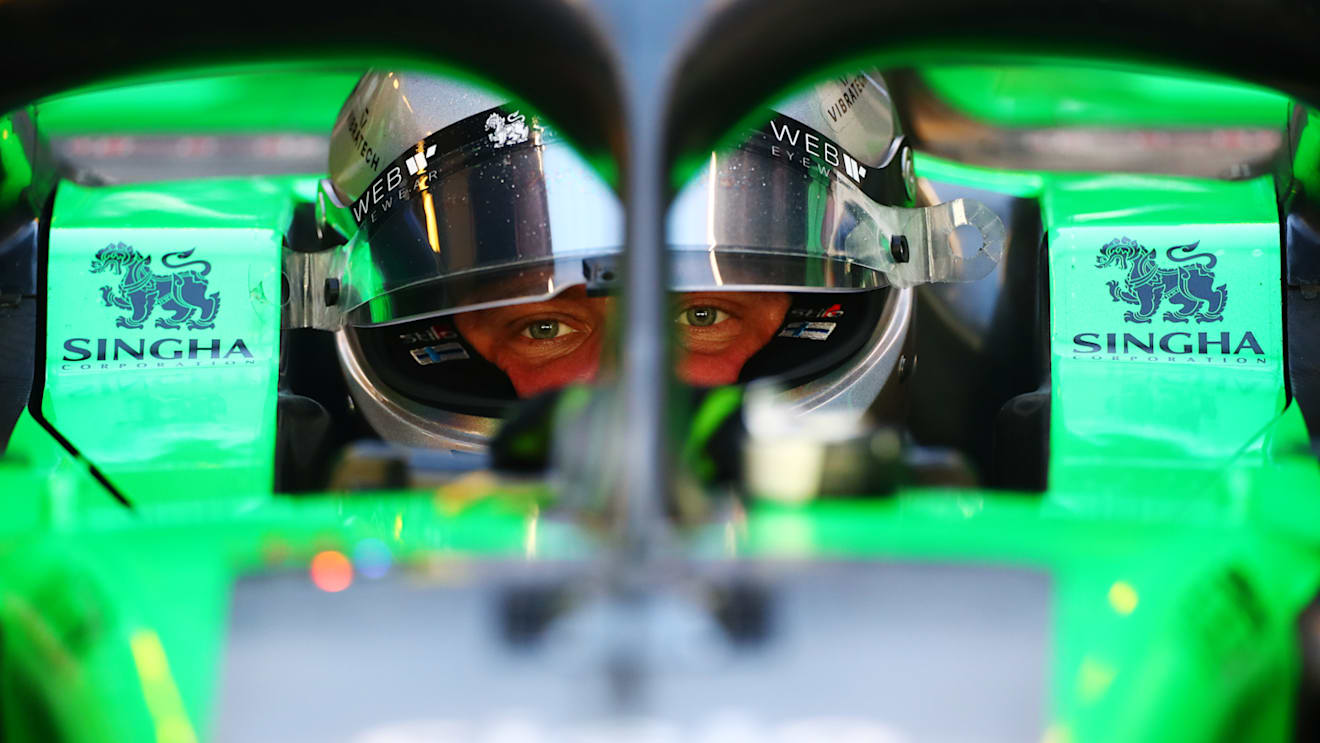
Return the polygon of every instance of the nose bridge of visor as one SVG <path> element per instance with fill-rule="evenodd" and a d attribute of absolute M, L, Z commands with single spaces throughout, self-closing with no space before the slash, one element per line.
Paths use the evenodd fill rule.
<path fill-rule="evenodd" d="M 591 282 L 592 274 L 612 274 L 599 266 L 620 253 L 622 242 L 622 209 L 616 194 L 570 145 L 557 139 L 537 118 L 497 106 L 471 116 L 412 145 L 381 171 L 359 198 L 346 208 L 357 226 L 356 234 L 324 263 L 325 277 L 338 284 L 340 324 L 381 325 L 550 297 L 570 286 Z"/>

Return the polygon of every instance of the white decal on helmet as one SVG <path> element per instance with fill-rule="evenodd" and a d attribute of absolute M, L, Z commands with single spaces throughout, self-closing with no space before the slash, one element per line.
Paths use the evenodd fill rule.
<path fill-rule="evenodd" d="M 424 170 L 427 164 L 427 158 L 434 156 L 437 148 L 433 143 L 424 152 L 419 152 L 411 156 L 405 161 L 410 175 L 415 175 Z"/>
<path fill-rule="evenodd" d="M 523 115 L 516 110 L 505 118 L 498 113 L 491 113 L 484 124 L 489 131 L 488 138 L 493 144 L 496 149 L 509 145 L 520 144 L 528 139 L 530 132 Z"/>

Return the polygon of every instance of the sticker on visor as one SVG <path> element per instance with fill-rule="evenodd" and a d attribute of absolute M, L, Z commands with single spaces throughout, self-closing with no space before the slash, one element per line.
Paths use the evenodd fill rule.
<path fill-rule="evenodd" d="M 458 337 L 457 332 L 453 330 L 436 325 L 432 325 L 423 330 L 412 332 L 399 334 L 398 339 L 405 343 L 421 343 L 446 340 L 450 340 Z"/>
<path fill-rule="evenodd" d="M 840 304 L 836 303 L 827 308 L 795 308 L 789 310 L 789 317 L 816 318 L 831 318 L 842 317 L 845 313 Z"/>
<path fill-rule="evenodd" d="M 894 154 L 898 151 L 901 141 L 892 142 L 885 161 L 876 166 L 869 166 L 846 150 L 842 145 L 818 131 L 787 116 L 776 114 L 764 126 L 749 133 L 750 138 L 745 146 L 790 164 L 804 172 L 826 169 L 832 170 L 837 177 L 845 178 L 874 200 L 881 202 L 892 200 L 890 194 L 904 193 L 902 167 L 892 167 Z"/>
<path fill-rule="evenodd" d="M 411 349 L 409 353 L 418 365 L 427 366 L 448 361 L 463 360 L 470 358 L 465 348 L 460 343 L 452 342 L 427 347 Z"/>
<path fill-rule="evenodd" d="M 780 337 L 798 338 L 819 341 L 827 340 L 836 328 L 836 322 L 796 322 L 785 325 L 778 335 Z"/>
<path fill-rule="evenodd" d="M 540 145 L 547 136 L 547 130 L 535 116 L 528 118 L 519 111 L 498 106 L 473 115 L 433 133 L 410 147 L 383 169 L 351 207 L 352 218 L 371 238 L 379 225 L 383 224 L 393 211 L 409 203 L 414 196 L 427 191 L 441 176 L 480 160 L 493 153 L 509 151 L 514 148 Z"/>

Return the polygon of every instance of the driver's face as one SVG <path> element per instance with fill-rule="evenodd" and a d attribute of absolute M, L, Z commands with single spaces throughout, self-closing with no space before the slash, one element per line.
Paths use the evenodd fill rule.
<path fill-rule="evenodd" d="M 509 376 L 519 396 L 524 398 L 565 385 L 594 379 L 599 369 L 606 324 L 615 316 L 615 300 L 610 297 L 588 297 L 583 286 L 569 289 L 550 300 L 465 313 L 454 316 L 455 327 L 475 349 Z M 767 344 L 782 322 L 791 300 L 786 293 L 696 292 L 675 295 L 678 350 L 677 375 L 686 383 L 709 386 L 735 382 L 746 360 Z"/>

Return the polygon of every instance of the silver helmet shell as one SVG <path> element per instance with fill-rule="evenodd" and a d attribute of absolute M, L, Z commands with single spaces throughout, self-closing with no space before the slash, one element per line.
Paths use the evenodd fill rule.
<path fill-rule="evenodd" d="M 812 378 L 796 380 L 782 397 L 801 410 L 843 411 L 892 419 L 901 415 L 903 395 L 894 393 L 905 371 L 911 369 L 910 346 L 915 303 L 912 283 L 875 281 L 876 270 L 857 271 L 851 254 L 830 258 L 845 271 L 829 273 L 829 279 L 769 279 L 753 271 L 745 281 L 728 280 L 728 267 L 736 265 L 746 253 L 721 253 L 712 245 L 700 246 L 701 261 L 684 261 L 685 220 L 707 226 L 716 220 L 702 209 L 714 204 L 714 197 L 698 188 L 697 197 L 680 193 L 670 212 L 670 241 L 678 266 L 700 263 L 699 273 L 676 275 L 673 289 L 780 290 L 802 295 L 868 293 L 877 298 L 868 317 L 873 320 L 844 360 Z M 432 135 L 505 103 L 505 99 L 462 82 L 430 76 L 373 70 L 361 80 L 342 109 L 333 130 L 330 151 L 330 179 L 338 208 L 345 209 L 362 199 L 390 165 Z M 889 95 L 878 73 L 868 72 L 828 80 L 771 107 L 779 121 L 792 121 L 834 146 L 836 157 L 822 156 L 839 169 L 829 178 L 840 181 L 871 173 L 872 199 L 910 208 L 915 191 L 910 160 Z M 465 451 L 481 451 L 500 423 L 499 417 L 430 404 L 404 393 L 369 363 L 360 331 L 351 322 L 338 329 L 337 348 L 353 399 L 369 423 L 385 438 L 407 444 Z M 726 216 L 733 234 L 749 234 L 740 223 L 777 211 L 773 202 L 754 209 L 732 209 Z M 714 277 L 706 275 L 704 266 L 712 266 Z M 802 346 L 805 355 L 820 349 Z M 471 309 L 447 307 L 443 313 Z"/>

